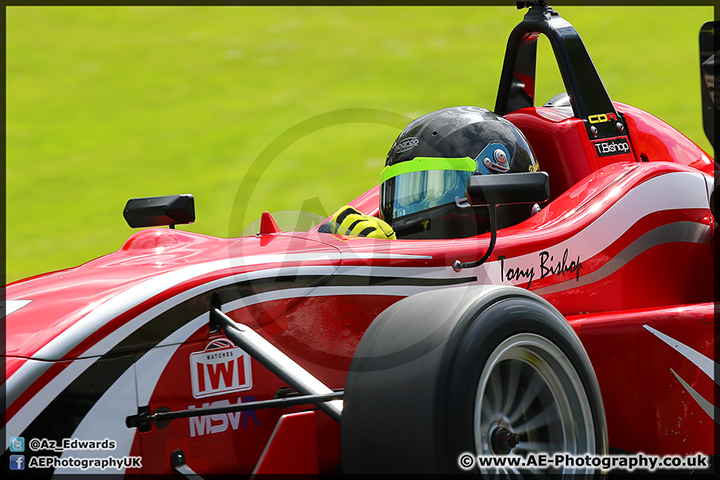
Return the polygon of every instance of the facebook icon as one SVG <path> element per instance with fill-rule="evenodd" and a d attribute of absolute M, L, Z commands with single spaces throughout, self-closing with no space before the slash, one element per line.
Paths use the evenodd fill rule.
<path fill-rule="evenodd" d="M 10 470 L 24 470 L 25 468 L 25 459 L 24 455 L 10 455 L 9 463 Z"/>

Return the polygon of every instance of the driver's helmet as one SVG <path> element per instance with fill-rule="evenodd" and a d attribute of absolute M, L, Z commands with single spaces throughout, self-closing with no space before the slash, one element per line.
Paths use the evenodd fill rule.
<path fill-rule="evenodd" d="M 531 148 L 521 131 L 506 119 L 484 108 L 464 106 L 443 109 L 424 115 L 410 123 L 401 133 L 392 146 L 387 156 L 380 189 L 380 217 L 391 225 L 399 238 L 460 238 L 489 232 L 488 207 L 462 207 L 467 179 L 474 174 L 492 175 L 513 172 L 533 172 L 539 169 Z M 532 209 L 531 205 L 509 205 L 498 208 L 497 227 L 502 228 L 529 218 Z"/>

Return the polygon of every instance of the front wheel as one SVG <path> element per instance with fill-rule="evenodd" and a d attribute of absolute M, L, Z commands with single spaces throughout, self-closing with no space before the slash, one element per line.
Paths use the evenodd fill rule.
<path fill-rule="evenodd" d="M 481 472 L 493 477 L 555 473 L 565 475 L 594 473 L 570 468 L 550 469 L 541 466 L 522 469 L 510 466 L 479 466 L 477 457 L 565 453 L 572 455 L 605 453 L 607 444 L 604 412 L 597 381 L 588 358 L 576 334 L 559 312 L 543 299 L 525 290 L 509 287 L 477 287 L 437 290 L 410 297 L 391 306 L 374 321 L 360 343 L 350 368 L 346 385 L 342 429 L 343 468 L 345 472 L 371 473 L 392 472 L 424 473 Z"/>

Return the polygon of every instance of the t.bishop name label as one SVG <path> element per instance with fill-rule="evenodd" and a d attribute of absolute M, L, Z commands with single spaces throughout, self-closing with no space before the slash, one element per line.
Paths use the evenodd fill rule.
<path fill-rule="evenodd" d="M 626 138 L 617 138 L 613 139 L 593 142 L 593 144 L 599 157 L 603 157 L 629 153 L 631 152 L 630 146 Z"/>

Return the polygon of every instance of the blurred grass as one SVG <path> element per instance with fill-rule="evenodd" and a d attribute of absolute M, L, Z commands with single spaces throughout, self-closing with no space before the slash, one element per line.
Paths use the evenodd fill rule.
<path fill-rule="evenodd" d="M 119 248 L 132 232 L 120 215 L 128 198 L 189 192 L 196 196 L 197 222 L 181 229 L 222 237 L 237 235 L 264 210 L 300 210 L 306 201 L 315 200 L 327 214 L 376 184 L 387 151 L 406 120 L 443 107 L 470 104 L 493 109 L 507 36 L 524 14 L 513 7 L 138 7 L 6 7 L 6 272 L 7 282 L 46 271 L 73 266 Z M 714 155 L 701 126 L 697 34 L 702 23 L 713 18 L 712 7 L 555 7 L 580 32 L 612 99 L 635 105 L 667 121 Z M 541 39 L 536 100 L 541 103 L 564 90 L 547 42 Z M 343 123 L 328 124 L 322 115 L 334 112 Z M 300 137 L 283 136 L 299 124 L 305 126 Z M 277 156 L 264 165 L 271 144 Z M 376 113 L 363 116 L 354 109 L 372 109 Z M 276 139 L 295 138 L 278 147 Z M 239 193 L 240 184 L 252 187 Z"/>

